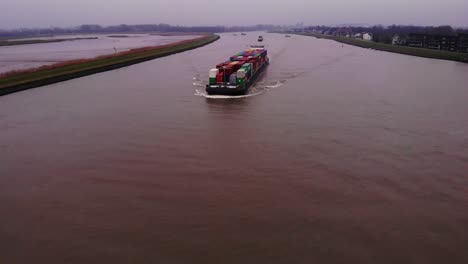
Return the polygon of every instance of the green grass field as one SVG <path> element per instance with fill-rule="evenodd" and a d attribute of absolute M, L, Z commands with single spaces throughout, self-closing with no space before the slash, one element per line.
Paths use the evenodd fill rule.
<path fill-rule="evenodd" d="M 455 61 L 468 63 L 468 53 L 464 53 L 444 51 L 428 49 L 394 45 L 379 43 L 370 41 L 366 41 L 359 39 L 340 37 L 335 36 L 325 35 L 314 33 L 294 33 L 299 35 L 310 36 L 318 38 L 334 40 L 341 43 L 352 45 L 364 48 L 370 48 L 372 49 L 390 52 L 414 56 L 429 58 Z"/>
<path fill-rule="evenodd" d="M 220 38 L 216 35 L 209 35 L 193 40 L 183 41 L 173 44 L 167 45 L 160 47 L 150 47 L 137 49 L 113 55 L 104 56 L 89 60 L 77 61 L 67 63 L 41 67 L 42 68 L 7 73 L 0 76 L 0 95 L 3 95 L 23 90 L 63 81 L 88 75 L 115 69 L 146 61 L 197 48 L 212 43 Z"/>

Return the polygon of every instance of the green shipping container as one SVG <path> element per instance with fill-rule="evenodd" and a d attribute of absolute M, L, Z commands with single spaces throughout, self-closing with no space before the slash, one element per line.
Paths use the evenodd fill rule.
<path fill-rule="evenodd" d="M 209 83 L 212 84 L 216 84 L 216 78 L 209 78 Z"/>
<path fill-rule="evenodd" d="M 244 85 L 245 81 L 245 79 L 243 78 L 237 78 L 237 85 Z"/>
<path fill-rule="evenodd" d="M 246 72 L 249 72 L 251 70 L 247 67 L 243 67 L 239 68 L 242 69 Z"/>
<path fill-rule="evenodd" d="M 241 69 L 242 69 L 246 72 L 246 76 L 249 77 L 251 77 L 252 73 L 252 71 L 251 66 L 242 66 Z"/>
<path fill-rule="evenodd" d="M 242 66 L 241 69 L 243 69 L 247 72 L 251 70 L 251 66 Z"/>

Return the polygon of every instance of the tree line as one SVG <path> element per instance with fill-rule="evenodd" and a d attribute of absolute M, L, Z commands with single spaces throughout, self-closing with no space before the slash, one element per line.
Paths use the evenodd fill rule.
<path fill-rule="evenodd" d="M 102 33 L 127 33 L 150 32 L 159 32 L 163 33 L 172 32 L 184 33 L 189 32 L 218 33 L 229 32 L 254 31 L 275 30 L 281 27 L 272 25 L 263 25 L 263 24 L 252 26 L 234 26 L 230 27 L 220 26 L 175 26 L 167 24 L 146 24 L 130 25 L 124 24 L 109 26 L 103 26 L 96 24 L 86 24 L 81 26 L 66 28 L 55 27 L 49 28 L 26 28 L 11 30 L 0 30 L 0 37 L 18 37 L 23 36 L 46 35 L 69 34 L 79 34 Z"/>

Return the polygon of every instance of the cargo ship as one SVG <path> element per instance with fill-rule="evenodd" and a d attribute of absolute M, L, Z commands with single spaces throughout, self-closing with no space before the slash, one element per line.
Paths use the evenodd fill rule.
<path fill-rule="evenodd" d="M 231 57 L 229 61 L 218 64 L 215 69 L 211 69 L 209 72 L 209 83 L 206 87 L 206 92 L 210 95 L 243 95 L 247 93 L 251 85 L 257 80 L 259 76 L 265 69 L 269 63 L 269 59 L 267 54 L 267 50 L 262 46 L 252 46 L 249 50 L 240 52 Z"/>

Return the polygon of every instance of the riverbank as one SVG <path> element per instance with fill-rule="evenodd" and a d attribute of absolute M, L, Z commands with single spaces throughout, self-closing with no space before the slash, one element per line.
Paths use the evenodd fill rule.
<path fill-rule="evenodd" d="M 7 72 L 0 75 L 0 95 L 4 95 L 15 92 L 81 77 L 88 75 L 120 68 L 150 60 L 182 52 L 207 45 L 219 39 L 219 36 L 210 34 L 198 38 L 176 42 L 171 44 L 133 49 L 129 51 L 122 52 L 110 55 L 105 55 L 90 59 L 76 60 L 30 69 Z"/>
<path fill-rule="evenodd" d="M 287 33 L 290 34 L 294 34 L 314 37 L 322 39 L 328 39 L 336 41 L 342 43 L 360 47 L 402 54 L 407 55 L 429 58 L 436 59 L 448 60 L 461 62 L 468 63 L 468 53 L 464 53 L 444 51 L 411 47 L 386 44 L 369 41 L 365 41 L 360 39 L 340 37 L 336 36 L 326 35 L 314 33 Z"/>
<path fill-rule="evenodd" d="M 98 38 L 96 37 L 88 37 L 84 38 L 79 38 L 59 39 L 53 39 L 45 40 L 41 39 L 23 40 L 8 40 L 0 41 L 0 47 L 2 46 L 6 46 L 25 45 L 34 44 L 51 43 L 68 41 L 85 40 L 93 40 Z"/>

